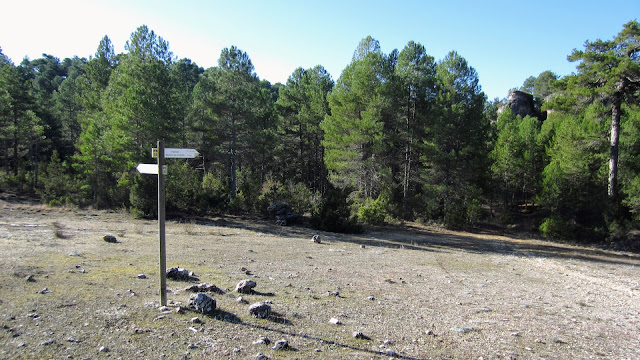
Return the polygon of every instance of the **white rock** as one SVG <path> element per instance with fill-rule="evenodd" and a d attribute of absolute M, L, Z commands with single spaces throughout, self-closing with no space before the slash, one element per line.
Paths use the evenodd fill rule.
<path fill-rule="evenodd" d="M 283 350 L 288 349 L 289 345 L 287 340 L 283 339 L 278 341 L 277 341 L 272 348 L 274 350 Z"/>

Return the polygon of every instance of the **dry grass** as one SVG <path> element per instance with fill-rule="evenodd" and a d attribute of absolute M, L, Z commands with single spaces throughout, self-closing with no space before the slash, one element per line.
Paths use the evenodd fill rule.
<path fill-rule="evenodd" d="M 312 229 L 277 227 L 271 224 L 234 219 L 214 219 L 205 223 L 167 222 L 167 267 L 179 266 L 195 272 L 198 278 L 226 290 L 226 295 L 213 294 L 220 311 L 212 316 L 174 312 L 175 307 L 187 304 L 190 294 L 182 291 L 189 283 L 169 281 L 170 311 L 159 311 L 157 223 L 132 219 L 125 214 L 48 209 L 26 204 L 1 203 L 0 208 L 0 264 L 11 271 L 0 272 L 0 299 L 1 303 L 0 358 L 97 358 L 150 359 L 207 358 L 254 359 L 258 351 L 274 359 L 387 359 L 392 357 L 408 359 L 533 358 L 639 358 L 640 342 L 637 337 L 640 314 L 639 257 L 528 240 L 450 232 L 425 227 L 377 229 L 360 236 L 320 233 L 322 244 L 311 243 Z M 245 277 L 257 281 L 257 293 L 243 296 L 249 303 L 269 301 L 275 313 L 268 320 L 250 317 L 247 304 L 237 302 L 233 287 Z M 287 338 L 292 349 L 278 352 L 265 345 L 251 345 L 262 335 L 274 341 Z M 106 233 L 117 234 L 119 242 L 112 245 L 101 240 Z M 360 331 L 371 339 L 354 339 L 351 333 Z M 204 324 L 191 323 L 193 316 L 200 316 Z M 328 323 L 331 318 L 339 319 L 341 326 Z M 98 353 L 103 345 L 110 352 Z M 141 272 L 149 278 L 139 280 Z M 25 280 L 30 274 L 35 282 Z"/>

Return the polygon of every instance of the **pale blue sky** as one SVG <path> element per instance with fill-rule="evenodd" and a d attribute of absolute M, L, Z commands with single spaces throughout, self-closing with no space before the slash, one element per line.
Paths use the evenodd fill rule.
<path fill-rule="evenodd" d="M 4 3 L 0 17 L 0 47 L 17 65 L 25 55 L 34 60 L 45 53 L 61 58 L 75 56 L 88 57 L 93 55 L 102 37 L 107 34 L 114 44 L 116 53 L 124 52 L 124 44 L 136 27 L 144 24 L 168 41 L 174 54 L 180 58 L 189 58 L 204 68 L 215 66 L 222 48 L 235 45 L 248 54 L 259 77 L 273 83 L 286 81 L 296 67 L 308 68 L 320 64 L 337 80 L 351 58 L 360 39 L 370 35 L 380 42 L 383 52 L 388 53 L 394 49 L 400 50 L 411 40 L 424 44 L 429 54 L 440 60 L 451 50 L 457 51 L 478 71 L 481 86 L 489 98 L 504 98 L 510 88 L 519 87 L 527 77 L 549 69 L 563 76 L 575 71 L 575 65 L 565 60 L 574 48 L 582 48 L 585 40 L 611 39 L 621 30 L 624 23 L 640 17 L 640 0 L 524 1 L 376 1 L 327 0 L 323 1 L 245 1 L 77 0 L 37 1 Z"/>

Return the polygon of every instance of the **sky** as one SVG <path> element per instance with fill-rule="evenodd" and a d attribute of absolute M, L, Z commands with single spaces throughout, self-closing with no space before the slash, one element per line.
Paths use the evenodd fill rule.
<path fill-rule="evenodd" d="M 520 87 L 526 78 L 550 70 L 561 76 L 575 72 L 576 63 L 567 62 L 567 56 L 575 49 L 583 49 L 585 41 L 612 39 L 620 32 L 624 24 L 640 17 L 640 0 L 594 0 L 482 1 L 474 0 L 424 1 L 336 0 L 226 1 L 210 0 L 175 1 L 157 0 L 32 0 L 23 2 L 6 1 L 0 14 L 0 49 L 17 65 L 25 57 L 36 59 L 45 53 L 61 59 L 75 56 L 88 58 L 94 55 L 101 39 L 106 35 L 111 39 L 116 53 L 124 52 L 125 43 L 139 26 L 145 25 L 169 43 L 171 51 L 179 58 L 188 58 L 203 68 L 216 67 L 221 50 L 234 45 L 249 55 L 258 76 L 273 83 L 286 81 L 296 68 L 322 65 L 336 81 L 343 70 L 351 61 L 353 53 L 360 41 L 369 35 L 378 40 L 384 53 L 402 49 L 409 41 L 420 42 L 436 61 L 443 59 L 450 51 L 456 51 L 477 71 L 482 89 L 490 99 L 507 97 L 509 89 Z"/>

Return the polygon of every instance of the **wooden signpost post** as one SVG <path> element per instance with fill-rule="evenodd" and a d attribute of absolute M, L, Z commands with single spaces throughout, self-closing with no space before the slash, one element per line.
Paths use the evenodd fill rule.
<path fill-rule="evenodd" d="M 157 148 L 152 148 L 152 157 L 157 157 L 157 164 L 138 164 L 136 169 L 143 174 L 154 174 L 158 175 L 158 233 L 160 249 L 160 286 L 161 306 L 167 306 L 166 267 L 166 253 L 165 230 L 165 177 L 168 173 L 165 163 L 165 158 L 195 158 L 199 153 L 194 149 L 165 148 L 163 140 L 157 140 Z M 157 170 L 162 168 L 162 172 Z"/>

